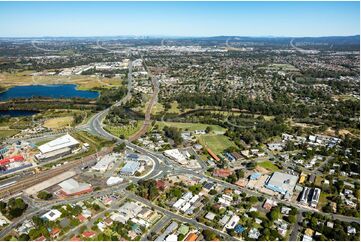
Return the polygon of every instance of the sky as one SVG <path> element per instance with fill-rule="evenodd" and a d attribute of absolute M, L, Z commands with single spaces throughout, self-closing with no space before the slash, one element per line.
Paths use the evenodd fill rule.
<path fill-rule="evenodd" d="M 0 37 L 32 37 L 55 36 L 114 36 L 127 35 L 150 36 L 217 36 L 221 35 L 236 36 L 287 36 L 291 37 L 318 36 L 335 36 L 356 35 L 360 33 L 360 6 L 358 1 L 354 2 L 0 2 Z"/>

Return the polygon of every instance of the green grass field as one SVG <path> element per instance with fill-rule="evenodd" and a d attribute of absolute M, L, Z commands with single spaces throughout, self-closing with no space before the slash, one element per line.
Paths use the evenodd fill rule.
<path fill-rule="evenodd" d="M 322 209 L 322 206 L 323 208 L 326 204 L 327 206 L 328 201 L 327 197 L 330 195 L 322 192 L 321 192 L 318 205 L 317 206 L 318 209 Z"/>
<path fill-rule="evenodd" d="M 171 108 L 167 110 L 167 113 L 175 113 L 177 114 L 181 113 L 180 109 L 177 107 L 179 106 L 177 101 L 173 101 L 171 104 Z"/>
<path fill-rule="evenodd" d="M 8 138 L 20 132 L 19 130 L 0 130 L 0 138 Z"/>
<path fill-rule="evenodd" d="M 142 126 L 143 125 L 143 121 L 136 121 L 138 122 L 134 125 L 128 125 L 120 127 L 116 126 L 108 126 L 110 125 L 105 126 L 105 129 L 112 134 L 118 137 L 121 135 L 124 135 L 126 139 L 127 138 L 132 135 L 136 133 Z"/>
<path fill-rule="evenodd" d="M 224 135 L 202 135 L 198 137 L 198 139 L 199 143 L 210 148 L 214 153 L 219 154 L 224 150 L 230 147 L 237 147 L 233 142 L 229 140 L 229 138 Z"/>
<path fill-rule="evenodd" d="M 163 129 L 164 126 L 174 127 L 179 128 L 185 131 L 186 130 L 192 131 L 197 130 L 205 130 L 207 127 L 208 126 L 212 127 L 212 131 L 226 132 L 224 131 L 227 131 L 223 128 L 217 125 L 211 125 L 199 123 L 190 123 L 172 122 L 157 122 L 156 124 L 158 125 L 159 129 Z"/>
<path fill-rule="evenodd" d="M 257 165 L 266 169 L 272 172 L 278 171 L 279 169 L 278 167 L 271 162 L 269 161 L 265 161 L 263 162 L 257 163 Z"/>

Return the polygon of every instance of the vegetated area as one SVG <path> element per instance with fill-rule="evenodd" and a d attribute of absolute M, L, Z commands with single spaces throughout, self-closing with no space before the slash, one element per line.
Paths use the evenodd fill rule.
<path fill-rule="evenodd" d="M 59 129 L 69 127 L 73 124 L 74 120 L 75 119 L 71 116 L 64 116 L 66 117 L 61 117 L 53 118 L 49 119 L 44 122 L 44 127 L 51 129 Z"/>
<path fill-rule="evenodd" d="M 3 138 L 5 138 L 13 136 L 21 131 L 17 130 L 11 129 L 0 129 L 0 139 Z"/>
<path fill-rule="evenodd" d="M 6 202 L 0 201 L 0 212 L 5 216 L 11 220 L 15 218 L 19 217 L 24 213 L 28 206 L 29 205 L 25 203 L 23 199 L 19 198 L 11 198 Z"/>
<path fill-rule="evenodd" d="M 207 130 L 207 127 L 210 127 L 212 132 L 225 132 L 226 129 L 217 125 L 210 125 L 199 123 L 190 123 L 172 122 L 165 122 L 159 121 L 156 123 L 159 127 L 159 129 L 163 129 L 164 126 L 173 127 L 175 127 L 184 131 Z"/>
<path fill-rule="evenodd" d="M 142 126 L 144 122 L 142 121 L 136 121 L 129 124 L 122 126 L 117 126 L 107 125 L 105 126 L 105 130 L 117 137 L 127 138 L 131 136 L 137 132 Z"/>
<path fill-rule="evenodd" d="M 211 150 L 217 154 L 219 154 L 223 152 L 223 151 L 232 147 L 237 147 L 235 143 L 230 140 L 227 136 L 223 135 L 200 135 L 198 138 L 200 144 L 211 149 Z"/>
<path fill-rule="evenodd" d="M 107 89 L 117 87 L 122 85 L 123 78 L 105 78 L 93 76 L 76 75 L 66 76 L 51 76 L 47 75 L 39 76 L 41 75 L 36 76 L 32 75 L 33 71 L 19 71 L 21 72 L 10 73 L 4 72 L 0 74 L 0 81 L 2 86 L 8 88 L 14 86 L 37 85 L 67 84 L 76 84 L 78 90 L 96 90 Z"/>
<path fill-rule="evenodd" d="M 280 169 L 275 165 L 271 162 L 269 161 L 265 161 L 261 162 L 258 162 L 257 165 L 266 169 L 272 172 L 279 171 Z"/>
<path fill-rule="evenodd" d="M 352 219 L 359 216 L 360 207 L 359 196 L 360 189 L 359 124 L 360 109 L 359 38 L 352 44 L 316 39 L 298 40 L 308 52 L 301 52 L 290 47 L 290 38 L 231 39 L 234 47 L 224 46 L 229 37 L 173 40 L 174 47 L 159 46 L 160 39 L 128 40 L 110 40 L 108 45 L 123 49 L 124 53 L 109 53 L 101 48 L 94 48 L 96 41 L 58 40 L 46 41 L 46 45 L 59 50 L 59 55 L 54 56 L 35 49 L 26 40 L 6 40 L 0 46 L 0 70 L 1 92 L 11 85 L 76 83 L 78 89 L 99 91 L 101 95 L 96 99 L 72 98 L 55 100 L 38 97 L 0 102 L 2 110 L 30 110 L 41 112 L 31 117 L 1 117 L 0 124 L 4 137 L 12 135 L 12 131 L 41 134 L 54 129 L 63 129 L 85 123 L 96 112 L 111 107 L 104 121 L 105 128 L 117 137 L 126 138 L 138 131 L 144 122 L 144 112 L 154 91 L 151 79 L 158 78 L 160 87 L 156 105 L 152 109 L 150 127 L 145 135 L 133 143 L 158 153 L 171 149 L 177 149 L 188 157 L 189 164 L 201 157 L 206 168 L 198 174 L 223 180 L 198 201 L 194 214 L 183 214 L 191 219 L 239 239 L 251 240 L 251 230 L 259 233 L 259 240 L 287 240 L 294 228 L 300 237 L 311 228 L 313 240 L 359 240 L 359 224 L 331 219 L 334 214 L 348 216 Z M 262 208 L 265 196 L 261 192 L 265 184 L 260 184 L 259 196 L 252 196 L 229 188 L 222 189 L 218 185 L 244 186 L 254 173 L 262 173 L 263 179 L 275 171 L 298 177 L 297 185 L 288 204 L 299 203 L 300 188 L 320 189 L 320 198 L 316 208 L 328 215 L 324 217 L 319 213 L 300 213 L 292 206 L 288 216 L 281 213 L 284 204 L 279 203 L 268 210 Z M 185 178 L 178 174 L 171 180 L 140 180 L 127 186 L 130 191 L 176 213 L 181 213 L 172 206 L 187 192 L 197 196 L 206 185 L 187 173 Z M 66 159 L 73 159 L 94 153 L 115 143 L 81 131 L 71 132 L 76 139 L 91 146 L 87 151 Z M 20 239 L 35 239 L 43 234 L 49 240 L 49 229 L 58 224 L 34 218 L 35 228 Z M 239 216 L 239 231 L 224 228 L 219 222 L 225 214 Z M 79 224 L 73 217 L 80 214 L 80 208 L 76 206 L 58 207 L 75 227 Z M 222 235 L 210 230 L 197 231 L 207 240 L 222 239 Z M 129 61 L 127 53 L 130 45 L 132 50 L 140 46 L 141 50 L 130 55 L 134 65 L 132 72 L 127 68 Z M 119 225 L 119 234 L 127 240 L 130 224 Z M 132 95 L 128 101 L 118 106 L 110 107 L 124 97 L 128 92 Z M 8 215 L 14 204 L 2 205 L 2 212 Z M 38 199 L 51 199 L 48 193 L 38 193 Z M 96 238 L 111 238 L 104 233 L 99 233 Z M 205 218 L 208 212 L 215 214 L 213 219 Z M 349 226 L 353 226 L 355 233 L 348 233 Z M 306 200 L 305 208 L 314 209 Z M 335 224 L 332 229 L 326 225 L 331 221 Z M 283 237 L 279 229 L 288 230 Z M 115 150 L 123 151 L 124 147 L 117 146 Z M 297 222 L 297 216 L 301 216 L 301 222 Z M 164 185 L 164 190 L 157 187 Z M 127 84 L 132 84 L 129 90 Z"/>

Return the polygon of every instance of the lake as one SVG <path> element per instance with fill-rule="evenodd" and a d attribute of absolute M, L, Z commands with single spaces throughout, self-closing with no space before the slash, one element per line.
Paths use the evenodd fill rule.
<path fill-rule="evenodd" d="M 38 113 L 37 111 L 23 110 L 0 110 L 0 116 L 5 116 L 16 117 L 31 116 Z"/>
<path fill-rule="evenodd" d="M 76 85 L 72 84 L 64 84 L 62 85 L 40 85 L 20 86 L 10 87 L 7 91 L 0 93 L 0 101 L 5 101 L 16 98 L 26 98 L 39 97 L 60 98 L 81 98 L 94 99 L 98 97 L 99 93 L 95 91 L 85 91 L 76 89 Z"/>

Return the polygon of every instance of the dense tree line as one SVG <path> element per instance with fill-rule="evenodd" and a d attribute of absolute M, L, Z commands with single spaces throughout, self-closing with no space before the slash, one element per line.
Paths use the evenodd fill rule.
<path fill-rule="evenodd" d="M 8 202 L 6 203 L 2 201 L 0 201 L 0 212 L 6 216 L 10 219 L 16 218 L 21 216 L 24 213 L 28 206 L 29 205 L 25 203 L 23 199 L 19 198 L 10 198 Z"/>
<path fill-rule="evenodd" d="M 125 96 L 127 92 L 127 88 L 123 86 L 116 88 L 106 89 L 101 92 L 101 94 L 97 100 L 98 109 L 103 109 L 109 107 L 115 102 L 120 100 Z"/>
<path fill-rule="evenodd" d="M 163 129 L 165 136 L 173 140 L 175 144 L 176 145 L 180 145 L 183 141 L 183 139 L 181 135 L 181 130 L 175 127 L 171 127 L 165 126 Z"/>

